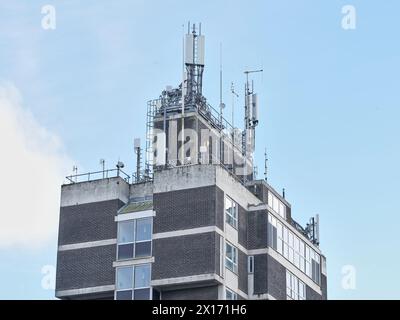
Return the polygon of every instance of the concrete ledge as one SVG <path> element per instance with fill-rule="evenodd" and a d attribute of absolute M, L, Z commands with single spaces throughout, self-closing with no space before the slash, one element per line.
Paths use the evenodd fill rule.
<path fill-rule="evenodd" d="M 181 286 L 187 284 L 187 285 L 191 285 L 195 283 L 199 283 L 206 282 L 211 283 L 222 284 L 223 283 L 223 279 L 215 273 L 210 273 L 212 274 L 205 274 L 197 275 L 182 277 L 172 278 L 153 280 L 151 282 L 151 286 L 156 287 L 170 287 Z"/>
<path fill-rule="evenodd" d="M 108 178 L 84 182 L 62 185 L 60 206 L 62 207 L 104 201 L 119 199 L 125 203 L 129 200 L 129 184 L 120 177 L 116 177 L 112 178 Z"/>
<path fill-rule="evenodd" d="M 105 240 L 93 241 L 73 244 L 61 245 L 58 247 L 58 251 L 64 251 L 80 249 L 86 248 L 90 248 L 102 246 L 113 245 L 117 243 L 117 239 L 107 239 Z"/>
<path fill-rule="evenodd" d="M 56 297 L 60 297 L 76 295 L 81 295 L 95 293 L 113 291 L 115 290 L 115 285 L 107 285 L 103 286 L 100 286 L 83 288 L 66 290 L 60 290 L 56 291 Z"/>
<path fill-rule="evenodd" d="M 130 259 L 131 260 L 117 261 L 113 262 L 113 267 L 131 266 L 136 265 L 143 264 L 154 263 L 155 260 L 154 257 L 148 257 L 148 258 Z"/>

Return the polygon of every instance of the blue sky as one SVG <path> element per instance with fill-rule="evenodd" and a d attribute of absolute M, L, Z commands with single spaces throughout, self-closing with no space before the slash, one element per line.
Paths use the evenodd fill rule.
<path fill-rule="evenodd" d="M 204 1 L 200 2 L 178 1 L 17 1 L 5 0 L 0 3 L 0 105 L 7 117 L 28 122 L 1 122 L 3 167 L 14 155 L 18 165 L 2 182 L 1 190 L 8 190 L 11 202 L 0 214 L 9 223 L 0 225 L 0 299 L 53 299 L 54 291 L 42 287 L 42 266 L 55 265 L 58 211 L 54 210 L 59 192 L 58 176 L 71 174 L 72 164 L 77 164 L 80 172 L 99 169 L 99 159 L 104 157 L 111 168 L 120 158 L 131 172 L 134 168 L 133 137 L 144 137 L 146 102 L 157 97 L 166 85 L 177 85 L 180 79 L 182 27 L 188 21 L 201 22 L 206 39 L 205 94 L 211 104 L 218 104 L 219 47 L 222 41 L 224 72 L 224 94 L 228 113 L 230 109 L 230 82 L 234 82 L 239 93 L 243 90 L 244 69 L 263 67 L 264 73 L 253 78 L 260 97 L 260 124 L 257 130 L 257 159 L 259 167 L 263 166 L 264 147 L 269 148 L 269 182 L 279 191 L 284 187 L 295 218 L 304 225 L 310 216 L 319 213 L 321 220 L 321 247 L 327 257 L 329 299 L 400 299 L 398 271 L 400 267 L 398 228 L 400 223 L 397 207 L 400 153 L 399 144 L 400 93 L 398 88 L 400 71 L 400 44 L 398 40 L 400 3 L 395 0 L 356 0 Z M 357 29 L 345 31 L 341 26 L 342 7 L 349 4 L 357 9 Z M 41 26 L 41 7 L 48 4 L 56 7 L 56 30 L 44 30 Z M 342 268 L 350 264 L 356 269 L 356 289 L 347 291 L 342 286 Z M 47 198 L 52 205 L 42 209 L 36 196 Z M 30 202 L 35 204 L 33 213 L 27 204 L 30 194 L 34 194 Z M 235 122 L 240 123 L 242 110 L 237 109 Z M 12 182 L 15 189 L 7 187 Z"/>

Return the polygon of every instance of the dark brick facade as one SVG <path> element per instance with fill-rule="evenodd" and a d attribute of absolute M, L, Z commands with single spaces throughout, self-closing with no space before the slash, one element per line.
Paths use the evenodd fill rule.
<path fill-rule="evenodd" d="M 306 299 L 309 300 L 322 300 L 322 296 L 318 293 L 316 292 L 308 286 L 306 286 Z"/>
<path fill-rule="evenodd" d="M 246 248 L 248 247 L 248 212 L 240 206 L 239 205 L 238 212 L 238 243 Z"/>
<path fill-rule="evenodd" d="M 248 229 L 247 233 L 248 237 L 247 249 L 255 249 L 266 248 L 268 244 L 267 241 L 267 231 L 268 217 L 265 211 L 250 211 L 247 218 L 248 224 Z"/>
<path fill-rule="evenodd" d="M 322 296 L 323 300 L 327 300 L 328 296 L 327 298 L 327 277 L 323 274 L 321 274 L 321 286 Z"/>
<path fill-rule="evenodd" d="M 216 226 L 223 231 L 224 231 L 225 211 L 225 205 L 224 200 L 225 202 L 225 197 L 224 193 L 220 188 L 216 187 Z"/>
<path fill-rule="evenodd" d="M 167 291 L 162 291 L 161 296 L 163 300 L 218 300 L 218 286 L 209 286 L 207 287 L 203 287 L 183 289 Z"/>
<path fill-rule="evenodd" d="M 219 273 L 216 267 L 220 263 L 215 261 L 219 259 L 219 251 L 216 255 L 216 241 L 220 239 L 215 232 L 198 234 L 153 240 L 153 254 L 156 258 L 152 268 L 152 280 L 204 274 L 213 273 Z"/>
<path fill-rule="evenodd" d="M 59 229 L 58 244 L 61 245 L 109 239 L 117 238 L 117 226 L 114 219 L 119 208 L 120 208 L 125 204 L 120 200 L 116 199 L 116 200 L 103 201 L 99 202 L 61 207 L 60 212 Z"/>
<path fill-rule="evenodd" d="M 223 202 L 223 196 L 221 200 L 221 190 L 218 191 L 216 186 L 210 186 L 206 187 L 196 188 L 154 194 L 154 209 L 156 212 L 153 225 L 153 232 L 156 233 L 181 230 L 216 225 L 223 225 L 223 210 L 220 212 L 221 204 L 217 205 L 217 195 L 218 197 L 218 203 Z"/>
<path fill-rule="evenodd" d="M 254 255 L 254 294 L 263 294 L 268 293 L 277 299 L 286 300 L 286 271 L 285 267 L 278 262 L 267 254 Z"/>
<path fill-rule="evenodd" d="M 272 295 L 275 298 L 279 300 L 286 300 L 286 271 L 285 267 L 275 260 L 275 259 L 268 255 L 267 261 L 268 285 L 268 293 Z"/>
<path fill-rule="evenodd" d="M 115 271 L 112 265 L 115 260 L 116 254 L 116 245 L 98 246 L 97 247 L 78 249 L 58 252 L 56 282 L 56 290 L 65 290 L 107 285 L 113 285 L 115 282 Z"/>
<path fill-rule="evenodd" d="M 238 286 L 241 291 L 245 293 L 248 293 L 248 280 L 247 255 L 242 252 L 243 251 L 238 250 Z"/>
<path fill-rule="evenodd" d="M 262 254 L 258 255 L 254 255 L 254 294 L 262 294 L 267 293 L 268 289 L 267 265 L 268 256 L 267 254 Z"/>

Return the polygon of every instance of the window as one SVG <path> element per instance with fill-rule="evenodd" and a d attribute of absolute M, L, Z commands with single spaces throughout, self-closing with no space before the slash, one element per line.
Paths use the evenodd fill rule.
<path fill-rule="evenodd" d="M 131 266 L 121 267 L 117 268 L 116 273 L 116 289 L 115 300 L 150 300 L 150 264 L 146 264 L 144 265 Z"/>
<path fill-rule="evenodd" d="M 226 197 L 225 200 L 225 210 L 226 222 L 232 226 L 232 227 L 237 228 L 237 223 L 238 209 L 238 205 L 233 200 L 228 197 Z"/>
<path fill-rule="evenodd" d="M 320 256 L 313 250 L 312 249 L 311 257 L 312 275 L 312 280 L 318 284 L 320 284 Z"/>
<path fill-rule="evenodd" d="M 225 266 L 230 270 L 235 273 L 237 273 L 237 248 L 228 243 L 226 243 L 225 262 Z"/>
<path fill-rule="evenodd" d="M 283 227 L 281 223 L 279 222 L 277 222 L 277 250 L 282 256 L 283 254 Z"/>
<path fill-rule="evenodd" d="M 235 293 L 231 290 L 227 288 L 226 289 L 226 300 L 237 300 L 237 294 Z"/>
<path fill-rule="evenodd" d="M 135 257 L 143 257 L 150 256 L 151 254 L 151 250 L 152 222 L 152 218 L 146 218 L 142 219 L 137 219 L 136 222 L 136 234 L 135 253 Z"/>
<path fill-rule="evenodd" d="M 286 208 L 284 204 L 270 191 L 268 191 L 268 205 L 278 214 L 283 218 L 286 219 Z"/>
<path fill-rule="evenodd" d="M 254 274 L 254 256 L 248 256 L 248 273 L 252 274 L 253 272 Z"/>
<path fill-rule="evenodd" d="M 268 243 L 270 247 L 276 250 L 277 250 L 277 222 L 276 218 L 271 215 L 269 215 L 268 218 L 269 221 L 268 226 Z"/>
<path fill-rule="evenodd" d="M 305 300 L 306 298 L 306 288 L 304 283 L 291 273 L 288 270 L 286 273 L 286 278 L 287 298 L 289 300 Z"/>
<path fill-rule="evenodd" d="M 118 260 L 133 258 L 134 254 L 134 249 L 135 229 L 135 225 L 133 220 L 131 221 L 127 221 L 119 222 L 118 225 Z"/>
<path fill-rule="evenodd" d="M 146 257 L 151 255 L 151 248 L 152 226 L 152 218 L 141 218 L 133 220 L 122 221 L 118 223 L 118 248 L 117 259 L 122 260 L 135 258 L 142 257 Z"/>
<path fill-rule="evenodd" d="M 272 214 L 268 214 L 268 245 L 288 260 L 295 266 L 304 273 L 316 283 L 320 284 L 321 279 L 320 278 L 321 268 L 320 255 L 308 245 L 299 237 L 293 232 L 288 229 L 285 225 L 278 221 Z"/>

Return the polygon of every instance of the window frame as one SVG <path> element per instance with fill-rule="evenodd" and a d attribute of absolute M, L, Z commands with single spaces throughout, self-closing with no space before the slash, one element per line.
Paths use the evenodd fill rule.
<path fill-rule="evenodd" d="M 274 250 L 291 263 L 295 267 L 306 275 L 318 285 L 321 285 L 321 255 L 303 240 L 270 212 L 268 212 L 268 225 L 267 229 L 268 235 L 268 246 Z M 274 235 L 272 230 L 276 227 L 276 240 L 273 239 Z M 281 227 L 282 231 L 279 231 Z"/>
<path fill-rule="evenodd" d="M 286 294 L 287 300 L 306 300 L 306 284 L 302 281 L 296 276 L 288 270 L 286 270 Z M 302 287 L 301 292 L 300 291 L 300 287 L 301 289 Z"/>
<path fill-rule="evenodd" d="M 236 247 L 227 241 L 226 240 L 225 247 L 225 268 L 236 274 L 238 273 L 238 251 L 237 247 Z M 229 245 L 232 249 L 232 254 L 235 261 L 228 257 L 227 254 L 227 248 Z M 228 262 L 232 264 L 232 269 L 228 266 Z"/>
<path fill-rule="evenodd" d="M 131 299 L 129 300 L 135 300 L 135 291 L 140 290 L 148 289 L 149 291 L 149 299 L 147 300 L 152 300 L 151 274 L 151 271 L 152 267 L 151 263 L 147 263 L 145 264 L 141 264 L 125 266 L 121 266 L 116 268 L 116 286 L 114 294 L 114 300 L 117 300 L 118 293 L 121 292 L 126 292 L 131 291 Z M 131 282 L 131 286 L 128 288 L 118 289 L 118 274 L 120 269 L 130 269 L 132 281 Z M 142 267 L 148 267 L 148 286 L 144 287 L 136 287 L 136 269 Z M 121 300 L 123 299 L 118 299 Z"/>
<path fill-rule="evenodd" d="M 235 229 L 238 229 L 238 204 L 232 198 L 227 195 L 226 195 L 224 200 L 224 204 L 225 222 L 227 223 Z M 230 202 L 232 206 L 234 209 L 234 215 L 233 215 L 228 211 L 227 206 L 227 202 Z M 233 223 L 230 222 L 232 221 Z"/>
<path fill-rule="evenodd" d="M 117 231 L 117 240 L 116 261 L 123 261 L 135 259 L 140 259 L 150 257 L 152 256 L 152 251 L 153 229 L 153 217 L 141 217 L 137 218 L 118 222 Z M 120 229 L 120 225 L 125 223 L 133 223 L 133 227 L 134 233 L 133 238 L 133 242 L 125 242 L 119 243 L 120 239 L 119 235 Z M 137 240 L 138 234 L 138 221 L 143 221 L 144 220 L 150 220 L 150 240 Z M 137 256 L 137 244 L 145 243 L 150 242 L 150 251 L 148 255 L 143 255 Z M 127 258 L 119 258 L 120 251 L 120 247 L 125 245 L 132 245 L 132 256 Z"/>
<path fill-rule="evenodd" d="M 225 289 L 225 300 L 238 300 L 238 298 L 237 293 L 236 293 L 232 290 L 227 287 Z M 230 299 L 228 299 L 228 293 L 233 297 Z"/>

